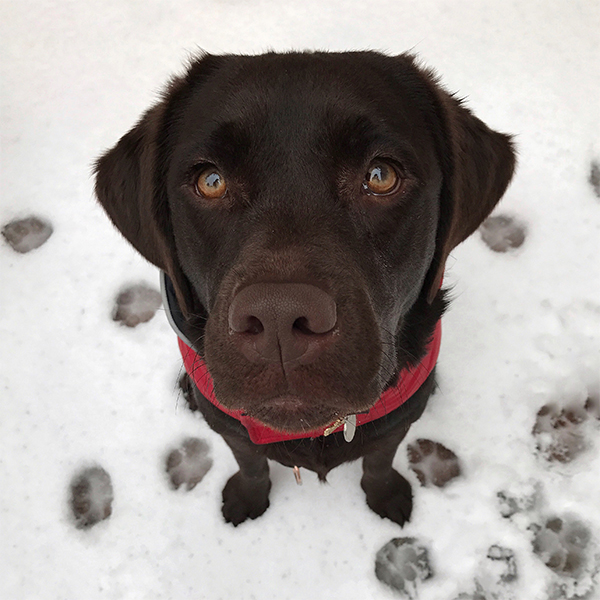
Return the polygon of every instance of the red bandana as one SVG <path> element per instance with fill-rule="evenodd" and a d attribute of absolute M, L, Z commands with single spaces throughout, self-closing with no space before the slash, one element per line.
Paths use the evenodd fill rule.
<path fill-rule="evenodd" d="M 270 428 L 259 421 L 243 414 L 243 410 L 230 410 L 220 404 L 214 394 L 212 379 L 204 362 L 200 356 L 180 339 L 178 340 L 186 371 L 200 391 L 212 404 L 223 412 L 241 422 L 248 432 L 252 442 L 256 444 L 264 444 L 303 438 L 315 438 L 323 435 L 331 426 L 308 432 L 296 433 L 288 433 L 275 430 Z M 406 402 L 420 387 L 427 378 L 435 366 L 439 352 L 441 340 L 441 321 L 438 321 L 432 339 L 428 345 L 426 355 L 416 367 L 402 369 L 396 385 L 384 391 L 380 398 L 368 412 L 356 414 L 356 424 L 359 426 L 382 417 L 396 409 Z M 334 431 L 342 431 L 344 426 L 342 422 Z"/>

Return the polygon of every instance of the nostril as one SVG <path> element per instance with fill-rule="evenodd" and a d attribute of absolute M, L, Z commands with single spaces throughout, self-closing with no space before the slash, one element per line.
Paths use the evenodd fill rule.
<path fill-rule="evenodd" d="M 230 327 L 233 332 L 247 334 L 256 335 L 262 333 L 264 330 L 264 325 L 258 317 L 251 315 L 235 315 L 236 318 L 230 319 Z"/>
<path fill-rule="evenodd" d="M 256 335 L 261 333 L 264 331 L 264 327 L 261 321 L 257 317 L 253 316 L 249 316 L 247 321 L 247 325 L 245 333 L 252 334 Z"/>
<path fill-rule="evenodd" d="M 332 335 L 337 325 L 337 309 L 335 300 L 330 294 L 310 284 L 292 283 L 256 283 L 243 288 L 234 296 L 229 307 L 228 319 L 230 339 L 248 359 L 254 362 L 259 361 L 288 363 L 301 357 L 304 362 L 312 362 L 333 342 L 336 336 Z"/>
<path fill-rule="evenodd" d="M 304 334 L 308 335 L 314 333 L 310 329 L 308 325 L 308 319 L 305 317 L 300 317 L 295 320 L 293 324 L 293 330 L 298 332 Z"/>
<path fill-rule="evenodd" d="M 311 325 L 307 317 L 298 317 L 294 322 L 292 327 L 293 331 L 305 335 L 316 335 L 329 333 L 333 327 L 328 328 L 330 329 L 325 330 L 330 323 L 328 323 L 325 325 L 321 324 L 321 326 L 315 323 Z"/>

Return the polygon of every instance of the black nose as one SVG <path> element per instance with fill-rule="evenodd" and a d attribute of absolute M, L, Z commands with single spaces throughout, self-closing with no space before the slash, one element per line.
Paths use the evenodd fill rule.
<path fill-rule="evenodd" d="M 301 364 L 312 362 L 334 341 L 337 313 L 335 300 L 326 292 L 315 286 L 301 283 L 256 283 L 243 288 L 234 298 L 229 309 L 229 323 L 230 331 L 243 354 L 253 362 L 276 362 L 287 363 L 297 360 Z"/>

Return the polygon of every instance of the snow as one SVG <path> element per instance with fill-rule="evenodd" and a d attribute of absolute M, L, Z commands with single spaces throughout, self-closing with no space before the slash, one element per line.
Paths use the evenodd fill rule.
<path fill-rule="evenodd" d="M 567 598 L 578 582 L 552 571 L 533 550 L 534 529 L 557 517 L 591 531 L 580 590 L 596 579 L 590 598 L 599 599 L 600 481 L 600 427 L 591 415 L 581 429 L 587 447 L 569 463 L 551 462 L 538 455 L 533 430 L 539 409 L 546 404 L 582 407 L 588 397 L 600 402 L 600 203 L 590 183 L 591 162 L 600 158 L 599 4 L 592 2 L 425 0 L 419 2 L 336 0 L 265 0 L 97 1 L 6 0 L 0 4 L 2 57 L 0 226 L 34 214 L 52 225 L 54 232 L 44 245 L 24 255 L 0 242 L 0 451 L 0 599 L 205 599 L 393 598 L 395 594 L 375 577 L 375 555 L 391 538 L 410 536 L 427 549 L 434 575 L 419 587 L 419 600 L 453 600 L 487 581 L 483 565 L 492 545 L 514 552 L 517 575 L 496 600 Z M 220 517 L 220 491 L 237 466 L 223 441 L 185 408 L 176 385 L 181 366 L 174 335 L 162 314 L 132 329 L 112 321 L 115 299 L 124 287 L 143 282 L 158 290 L 157 273 L 118 235 L 93 199 L 91 164 L 135 122 L 167 80 L 199 47 L 214 53 L 314 48 L 336 50 L 373 48 L 395 53 L 411 50 L 440 72 L 448 88 L 459 93 L 479 117 L 498 130 L 515 133 L 520 155 L 517 175 L 496 213 L 516 217 L 528 231 L 522 246 L 505 253 L 491 252 L 477 233 L 453 253 L 445 282 L 453 287 L 454 302 L 446 318 L 438 371 L 440 388 L 398 452 L 394 465 L 414 484 L 415 508 L 411 522 L 402 529 L 368 510 L 359 484 L 360 464 L 345 465 L 332 472 L 327 485 L 319 485 L 314 474 L 303 472 L 303 486 L 296 486 L 292 470 L 272 463 L 271 507 L 262 517 L 233 528 Z M 79 472 L 97 465 L 110 475 L 114 495 L 111 517 L 90 528 L 78 529 L 70 511 L 70 484 Z M 463 474 L 443 488 L 422 487 L 409 467 L 405 445 L 421 438 L 433 440 L 457 453 Z M 164 466 L 168 455 L 190 437 L 207 441 L 213 466 L 192 490 L 173 490 Z M 502 517 L 501 491 L 522 507 L 510 518 Z"/>

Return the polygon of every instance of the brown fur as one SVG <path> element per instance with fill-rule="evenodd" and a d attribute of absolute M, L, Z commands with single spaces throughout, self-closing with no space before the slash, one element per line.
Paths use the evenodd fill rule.
<path fill-rule="evenodd" d="M 323 426 L 336 417 L 368 410 L 403 368 L 418 363 L 446 304 L 440 285 L 447 257 L 453 248 L 473 233 L 496 205 L 512 177 L 515 161 L 511 138 L 490 129 L 440 86 L 433 74 L 418 67 L 411 56 L 388 57 L 374 52 L 268 54 L 260 56 L 205 56 L 193 62 L 185 76 L 173 80 L 159 103 L 97 163 L 97 196 L 114 223 L 140 253 L 170 276 L 184 317 L 181 327 L 209 367 L 219 402 L 231 409 L 242 409 L 276 428 L 296 430 Z M 225 519 L 235 524 L 260 515 L 268 506 L 269 481 L 267 458 L 315 470 L 323 480 L 329 470 L 346 461 L 364 457 L 362 486 L 372 510 L 401 524 L 409 518 L 412 505 L 410 486 L 392 467 L 393 455 L 412 422 L 419 417 L 434 386 L 433 373 L 411 400 L 383 419 L 360 427 L 352 443 L 343 442 L 341 435 L 255 446 L 240 423 L 214 408 L 186 378 L 184 384 L 189 402 L 229 444 L 241 468 L 223 490 Z M 230 327 L 231 305 L 241 289 L 264 283 L 298 283 L 323 290 L 335 303 L 338 319 L 330 342 L 314 360 L 291 364 L 248 360 Z M 394 164 L 403 182 L 398 191 L 382 199 L 364 193 L 363 180 L 369 164 L 380 157 Z M 228 192 L 221 200 L 209 200 L 196 192 L 193 181 L 206 165 L 215 165 L 227 180 Z M 286 404 L 277 401 L 291 394 L 302 408 L 297 414 Z"/>

